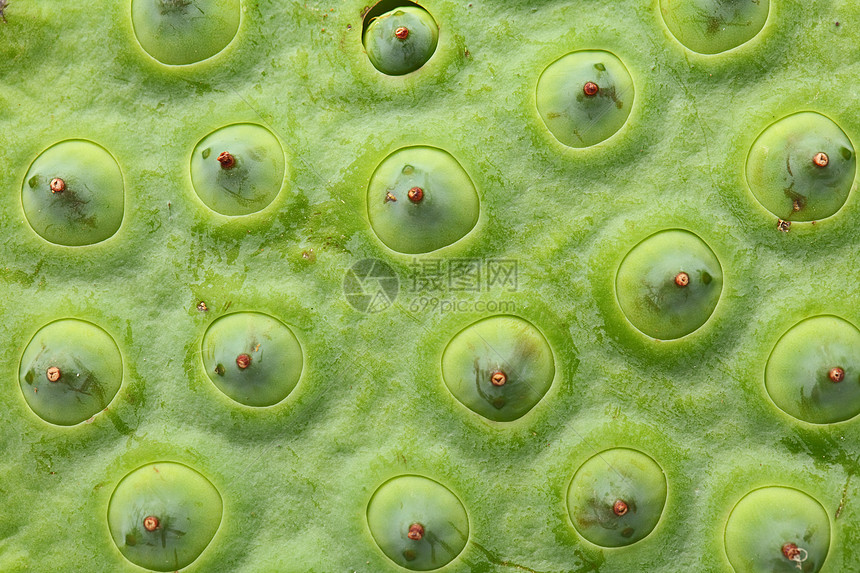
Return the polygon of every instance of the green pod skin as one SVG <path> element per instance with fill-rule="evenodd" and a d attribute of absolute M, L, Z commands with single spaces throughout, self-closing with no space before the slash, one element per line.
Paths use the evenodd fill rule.
<path fill-rule="evenodd" d="M 621 129 L 629 116 L 634 100 L 634 84 L 629 72 L 621 60 L 611 53 L 600 50 L 585 50 L 567 54 L 549 65 L 540 76 L 536 90 L 536 107 L 547 128 L 557 140 L 568 147 L 581 148 L 593 146 L 609 138 Z M 588 84 L 596 85 L 597 91 L 592 95 L 586 93 Z"/>
<path fill-rule="evenodd" d="M 205 333 L 202 344 L 202 358 L 206 374 L 217 388 L 233 400 L 246 406 L 259 407 L 271 406 L 285 399 L 297 385 L 303 369 L 303 351 L 299 342 L 292 330 L 277 319 L 261 313 L 251 312 L 239 312 L 220 317 L 212 323 Z M 246 363 L 240 356 L 248 356 Z"/>
<path fill-rule="evenodd" d="M 397 252 L 408 254 L 427 253 L 455 243 L 471 231 L 477 223 L 480 213 L 480 201 L 474 183 L 456 159 L 444 150 L 426 146 L 413 146 L 397 150 L 383 160 L 372 175 L 367 192 L 367 203 L 369 222 L 375 234 L 388 247 Z M 409 199 L 409 191 L 415 188 L 423 190 L 419 202 Z"/>
<path fill-rule="evenodd" d="M 369 59 L 376 69 L 386 75 L 397 76 L 406 74 L 419 69 L 433 56 L 438 43 L 438 25 L 430 14 L 422 8 L 415 6 L 403 6 L 390 11 L 371 21 L 364 34 L 363 43 Z M 403 37 L 398 37 L 398 29 Z"/>
<path fill-rule="evenodd" d="M 552 349 L 543 334 L 531 323 L 519 317 L 502 315 L 485 318 L 468 326 L 452 338 L 445 349 L 442 359 L 442 373 L 445 384 L 454 397 L 473 412 L 495 422 L 511 422 L 524 416 L 545 396 L 552 384 L 555 374 L 555 366 Z M 497 379 L 498 385 L 493 383 L 494 374 L 504 376 Z"/>
<path fill-rule="evenodd" d="M 221 52 L 234 38 L 238 32 L 241 16 L 240 0 L 132 0 L 131 19 L 135 35 L 142 49 L 159 62 L 168 65 L 187 65 L 205 60 Z"/>
<path fill-rule="evenodd" d="M 122 173 L 116 160 L 107 150 L 94 142 L 83 140 L 66 140 L 53 145 L 41 153 L 32 163 L 25 177 L 22 189 L 22 204 L 25 216 L 33 230 L 45 240 L 58 245 L 69 246 L 91 245 L 105 240 L 114 235 L 121 226 L 124 210 L 124 185 Z M 63 191 L 52 192 L 52 181 L 59 178 L 63 183 Z"/>
<path fill-rule="evenodd" d="M 796 489 L 784 487 L 765 487 L 750 492 L 735 505 L 726 523 L 725 536 L 725 547 L 727 556 L 736 573 L 798 573 L 815 573 L 821 570 L 828 553 L 831 539 L 829 518 L 826 511 L 817 500 Z M 793 544 L 801 551 L 792 559 L 782 551 L 786 544 Z M 789 556 L 794 552 L 788 550 Z"/>
<path fill-rule="evenodd" d="M 109 502 L 107 518 L 111 536 L 122 554 L 131 562 L 146 569 L 164 572 L 182 569 L 196 560 L 208 546 L 220 526 L 222 515 L 222 498 L 212 483 L 198 472 L 182 464 L 171 462 L 159 462 L 145 465 L 126 475 L 117 486 Z M 145 520 L 155 517 L 155 522 Z"/>
<path fill-rule="evenodd" d="M 769 0 L 660 0 L 660 6 L 665 24 L 678 41 L 688 49 L 703 54 L 718 54 L 737 47 L 749 41 L 761 31 L 768 18 L 769 10 Z"/>
<path fill-rule="evenodd" d="M 123 376 L 122 356 L 114 339 L 101 328 L 91 323 L 75 319 L 63 319 L 45 325 L 34 336 L 25 349 L 19 366 L 19 384 L 27 403 L 34 413 L 47 422 L 62 426 L 72 426 L 85 421 L 105 409 L 116 395 L 121 385 Z M 48 371 L 53 368 L 59 369 L 58 378 L 52 381 Z"/>
<path fill-rule="evenodd" d="M 860 331 L 852 324 L 837 316 L 817 316 L 801 321 L 786 332 L 776 344 L 768 360 L 765 372 L 765 382 L 768 394 L 779 408 L 794 417 L 810 423 L 825 424 L 845 421 L 860 414 Z M 842 380 L 831 380 L 831 371 L 835 368 L 841 369 Z"/>
<path fill-rule="evenodd" d="M 650 457 L 638 451 L 625 448 L 614 448 L 602 452 L 587 460 L 577 471 L 568 489 L 567 506 L 573 524 L 580 535 L 592 543 L 604 547 L 621 547 L 633 544 L 650 534 L 658 523 L 667 499 L 667 480 L 662 468 Z"/>
<path fill-rule="evenodd" d="M 197 195 L 207 207 L 220 214 L 228 216 L 241 216 L 255 213 L 265 208 L 274 201 L 283 185 L 286 167 L 284 150 L 276 136 L 264 127 L 254 124 L 234 124 L 219 129 L 204 137 L 196 146 L 192 154 L 190 165 L 192 184 Z M 219 159 L 225 151 L 232 156 L 233 162 L 227 169 Z"/>
<path fill-rule="evenodd" d="M 633 326 L 650 337 L 661 340 L 672 340 L 688 335 L 701 327 L 711 316 L 719 300 L 723 283 L 721 266 L 715 254 L 702 239 L 689 231 L 674 229 L 659 232 L 643 240 L 630 251 L 620 264 L 616 279 L 616 293 L 619 304 L 624 314 Z M 688 284 L 681 287 L 678 283 L 682 274 L 687 275 Z"/>
<path fill-rule="evenodd" d="M 747 182 L 755 198 L 768 210 L 781 219 L 788 221 L 811 221 L 824 219 L 837 213 L 847 201 L 856 175 L 856 154 L 851 141 L 838 125 L 828 118 L 816 112 L 800 112 L 778 120 L 763 131 L 750 150 L 746 165 Z M 816 165 L 815 158 L 820 153 L 827 154 L 826 166 Z"/>
<path fill-rule="evenodd" d="M 368 505 L 367 514 L 368 527 L 373 538 L 383 553 L 397 565 L 415 571 L 425 571 L 440 568 L 454 560 L 462 551 L 469 538 L 469 519 L 465 508 L 456 495 L 440 483 L 422 476 L 409 475 L 396 477 L 382 484 L 373 495 Z M 410 532 L 417 523 L 421 527 L 420 539 L 410 538 Z"/>

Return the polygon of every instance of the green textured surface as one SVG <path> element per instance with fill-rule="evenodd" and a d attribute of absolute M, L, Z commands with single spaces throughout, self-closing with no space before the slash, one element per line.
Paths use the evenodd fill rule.
<path fill-rule="evenodd" d="M 400 474 L 425 474 L 455 492 L 470 514 L 470 541 L 446 571 L 675 571 L 731 572 L 724 548 L 725 523 L 737 500 L 758 487 L 777 485 L 800 489 L 821 503 L 833 527 L 824 573 L 850 571 L 860 560 L 859 420 L 819 426 L 800 422 L 774 406 L 763 385 L 766 360 L 784 331 L 808 316 L 831 313 L 860 324 L 860 293 L 855 280 L 859 262 L 860 204 L 855 186 L 839 213 L 815 224 L 795 222 L 787 234 L 776 230 L 776 218 L 754 200 L 743 169 L 752 143 L 768 125 L 796 111 L 813 110 L 832 118 L 854 143 L 860 136 L 860 8 L 854 0 L 776 1 L 760 34 L 740 47 L 713 57 L 687 51 L 665 28 L 658 1 L 429 0 L 423 4 L 441 27 L 435 55 L 416 73 L 391 78 L 375 70 L 361 46 L 363 1 L 243 1 L 239 34 L 218 56 L 193 66 L 163 67 L 136 43 L 127 2 L 11 1 L 0 24 L 0 169 L 3 297 L 0 303 L 0 389 L 5 414 L 0 419 L 0 571 L 137 572 L 112 542 L 105 514 L 116 483 L 136 467 L 159 460 L 189 464 L 211 481 L 224 499 L 223 521 L 211 544 L 187 571 L 306 572 L 397 570 L 372 540 L 366 521 L 367 502 L 380 483 Z M 431 257 L 517 260 L 517 290 L 447 291 L 439 298 L 465 305 L 418 305 L 408 279 L 414 257 L 391 252 L 367 224 L 366 186 L 380 161 L 408 144 L 440 147 L 458 158 L 482 198 L 480 219 L 468 236 Z M 451 336 L 490 313 L 476 303 L 500 302 L 541 329 L 556 354 L 556 379 L 534 414 L 506 425 L 489 423 L 458 405 L 441 378 L 441 355 Z M 705 238 L 724 269 L 722 299 L 704 328 L 678 340 L 659 343 L 632 329 L 618 306 L 614 287 L 618 264 L 632 247 L 660 229 L 683 228 Z M 72 137 L 97 141 L 116 157 L 125 180 L 125 215 L 118 233 L 97 245 L 71 248 L 47 244 L 27 224 L 19 198 L 29 165 L 49 145 Z M 18 387 L 17 368 L 26 344 L 41 325 L 64 316 L 93 321 L 115 338 L 123 355 L 123 387 L 106 411 L 70 429 L 49 426 L 29 410 Z M 650 536 L 627 548 L 602 549 L 582 542 L 568 520 L 564 497 L 576 468 L 596 453 L 616 446 L 646 451 L 668 475 L 668 498 L 660 524 Z M 308 358 L 297 388 L 278 406 L 255 411 L 237 405 L 209 382 L 199 356 L 203 333 L 219 315 L 242 310 L 266 312 L 292 326 Z M 619 56 L 632 75 L 637 95 L 625 127 L 605 143 L 579 150 L 564 147 L 546 129 L 535 107 L 536 80 L 548 64 L 577 49 L 603 49 Z M 261 123 L 278 136 L 289 157 L 285 189 L 263 213 L 233 220 L 215 216 L 193 194 L 188 165 L 193 148 L 207 133 L 236 122 Z M 362 314 L 351 307 L 341 291 L 344 272 L 366 257 L 384 260 L 401 275 L 401 296 L 385 312 Z"/>

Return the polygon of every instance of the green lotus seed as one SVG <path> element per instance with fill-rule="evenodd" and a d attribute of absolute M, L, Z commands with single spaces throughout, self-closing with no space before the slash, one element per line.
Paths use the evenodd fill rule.
<path fill-rule="evenodd" d="M 428 146 L 415 146 L 398 149 L 383 160 L 372 175 L 367 192 L 368 215 L 371 227 L 380 240 L 394 251 L 411 254 L 427 253 L 455 243 L 471 231 L 477 223 L 480 212 L 480 201 L 474 184 L 462 166 L 446 151 Z"/>
<path fill-rule="evenodd" d="M 248 215 L 264 209 L 276 198 L 284 182 L 285 170 L 285 157 L 283 147 L 273 133 L 262 126 L 254 124 L 234 124 L 219 129 L 209 134 L 198 143 L 193 152 L 190 165 L 192 184 L 197 195 L 206 206 L 218 213 L 230 216 Z"/>
<path fill-rule="evenodd" d="M 536 93 L 536 103 L 537 109 L 546 126 L 555 138 L 568 147 L 579 148 L 592 146 L 609 138 L 621 129 L 630 114 L 634 99 L 634 88 L 633 81 L 625 65 L 613 54 L 600 50 L 584 50 L 567 54 L 549 65 L 543 72 L 538 81 Z"/>
<path fill-rule="evenodd" d="M 762 29 L 768 17 L 769 9 L 769 0 L 661 0 L 660 4 L 662 15 L 667 27 L 679 42 L 692 51 L 704 54 L 718 54 L 742 45 L 757 35 Z"/>
<path fill-rule="evenodd" d="M 747 182 L 755 198 L 767 209 L 779 218 L 788 221 L 813 221 L 828 217 L 839 211 L 847 200 L 855 178 L 856 168 L 856 157 L 852 143 L 839 126 L 827 117 L 815 112 L 800 112 L 778 120 L 763 131 L 751 148 L 746 165 Z"/>
<path fill-rule="evenodd" d="M 202 346 L 202 359 L 206 373 L 218 389 L 235 401 L 248 406 L 260 407 L 274 405 L 288 396 L 298 383 L 303 369 L 303 353 L 300 343 L 291 329 L 275 318 L 261 313 L 251 312 L 238 312 L 221 317 L 212 323 L 204 335 Z"/>
<path fill-rule="evenodd" d="M 658 523 L 667 499 L 667 480 L 662 468 L 650 457 L 638 451 L 625 448 L 614 448 L 602 452 L 590 458 L 577 471 L 568 489 L 567 507 L 573 524 L 580 535 L 592 543 L 605 547 L 621 547 L 635 543 L 650 534 Z"/>
<path fill-rule="evenodd" d="M 860 414 L 860 331 L 852 324 L 836 316 L 818 316 L 801 321 L 786 332 L 776 344 L 768 360 L 765 372 L 765 381 L 768 394 L 779 408 L 798 419 L 813 423 L 824 424 L 844 421 Z"/>
<path fill-rule="evenodd" d="M 112 538 L 122 554 L 135 565 L 155 571 L 173 571 L 186 567 L 198 558 L 209 544 L 220 526 L 222 515 L 222 498 L 211 482 L 198 472 L 182 464 L 171 462 L 160 462 L 145 465 L 131 472 L 120 481 L 113 493 L 108 506 L 108 524 Z"/>
<path fill-rule="evenodd" d="M 455 398 L 472 411 L 490 420 L 501 422 L 509 422 L 520 418 L 530 411 L 544 396 L 551 386 L 555 375 L 555 367 L 552 349 L 543 334 L 529 322 L 516 316 L 492 316 L 478 321 L 468 326 L 451 339 L 443 353 L 442 370 L 444 382 Z"/>
<path fill-rule="evenodd" d="M 240 22 L 240 0 L 132 0 L 131 17 L 135 35 L 143 50 L 161 63 L 169 65 L 181 65 L 192 64 L 210 58 L 223 50 L 236 36 Z"/>
<path fill-rule="evenodd" d="M 32 163 L 26 175 L 22 188 L 22 205 L 26 219 L 37 234 L 51 243 L 67 246 L 91 245 L 102 241 L 114 235 L 121 225 L 124 209 L 124 186 L 122 172 L 114 157 L 100 145 L 87 140 L 66 140 L 53 145 L 41 153 Z"/>
<path fill-rule="evenodd" d="M 430 14 L 420 6 L 402 6 L 371 20 L 365 31 L 363 38 L 364 46 L 370 60 L 376 69 L 385 74 L 394 76 L 407 74 L 420 68 L 429 60 L 435 51 L 438 41 L 438 25 Z"/>
<path fill-rule="evenodd" d="M 765 487 L 750 492 L 735 505 L 727 521 L 725 531 L 725 547 L 728 558 L 736 573 L 782 572 L 787 573 L 815 573 L 822 569 L 830 544 L 830 521 L 825 510 L 819 502 L 801 491 L 785 487 Z"/>
<path fill-rule="evenodd" d="M 648 336 L 662 340 L 678 339 L 700 328 L 711 316 L 719 300 L 723 284 L 721 266 L 714 253 L 703 240 L 689 231 L 674 229 L 659 232 L 643 240 L 628 253 L 619 267 L 616 279 L 616 291 L 619 304 L 624 314 L 633 326 Z"/>
<path fill-rule="evenodd" d="M 121 386 L 123 375 L 122 357 L 115 341 L 108 333 L 94 324 L 76 319 L 62 319 L 47 324 L 37 331 L 24 350 L 19 367 L 19 384 L 27 403 L 34 413 L 47 422 L 62 426 L 71 426 L 85 421 L 105 409 L 113 399 Z"/>
<path fill-rule="evenodd" d="M 373 495 L 368 505 L 367 512 L 368 527 L 374 540 L 385 555 L 397 564 L 410 570 L 425 571 L 439 568 L 451 562 L 461 553 L 469 538 L 469 519 L 465 508 L 456 495 L 440 483 L 422 476 L 408 475 L 393 478 L 380 486 Z"/>

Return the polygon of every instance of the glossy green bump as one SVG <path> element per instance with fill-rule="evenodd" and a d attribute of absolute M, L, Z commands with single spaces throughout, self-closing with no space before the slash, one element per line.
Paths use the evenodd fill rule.
<path fill-rule="evenodd" d="M 616 277 L 616 291 L 619 304 L 624 314 L 631 324 L 648 336 L 662 340 L 676 339 L 691 333 L 701 327 L 711 316 L 719 300 L 723 283 L 721 266 L 714 253 L 702 239 L 689 231 L 674 229 L 659 232 L 647 238 L 633 248 L 622 261 Z"/>
<path fill-rule="evenodd" d="M 497 422 L 509 422 L 524 416 L 542 399 L 551 386 L 555 375 L 553 352 L 547 340 L 533 324 L 519 317 L 502 315 L 482 319 L 470 325 L 454 336 L 445 349 L 442 359 L 442 371 L 444 382 L 455 398 L 475 413 Z"/>
<path fill-rule="evenodd" d="M 207 59 L 222 51 L 236 36 L 240 22 L 240 0 L 132 0 L 131 15 L 135 35 L 142 48 L 151 56 L 162 63 L 169 65 L 188 65 Z"/>
<path fill-rule="evenodd" d="M 818 316 L 801 321 L 786 332 L 776 344 L 768 360 L 765 375 L 766 388 L 771 398 L 779 408 L 798 419 L 813 423 L 824 424 L 844 421 L 860 414 L 860 331 L 852 324 L 836 316 Z"/>
<path fill-rule="evenodd" d="M 124 209 L 124 184 L 121 170 L 113 156 L 98 144 L 84 140 L 66 140 L 53 145 L 40 154 L 31 165 L 26 175 L 22 188 L 22 206 L 27 220 L 36 233 L 49 242 L 66 246 L 78 246 L 98 243 L 114 235 L 121 225 Z"/>
<path fill-rule="evenodd" d="M 779 120 L 763 131 L 751 148 L 746 165 L 747 182 L 755 198 L 774 215 L 786 221 L 813 221 L 828 217 L 840 210 L 847 200 L 855 178 L 856 168 L 856 154 L 851 141 L 838 125 L 828 118 L 816 112 L 800 112 Z"/>
<path fill-rule="evenodd" d="M 825 510 L 817 500 L 796 489 L 784 487 L 765 487 L 752 491 L 740 500 L 733 509 L 726 524 L 725 535 L 725 547 L 728 558 L 736 573 L 798 573 L 816 573 L 822 568 L 830 547 L 830 521 Z"/>
<path fill-rule="evenodd" d="M 569 487 L 567 502 L 568 510 L 574 526 L 580 535 L 592 543 L 605 547 L 622 547 L 635 543 L 651 533 L 660 519 L 667 497 L 667 480 L 662 468 L 650 457 L 638 451 L 625 448 L 617 448 L 604 451 L 587 460 L 577 471 Z"/>
<path fill-rule="evenodd" d="M 549 65 L 542 73 L 537 83 L 536 104 L 539 113 L 549 131 L 564 145 L 575 148 L 589 147 L 604 141 L 620 130 L 629 116 L 634 100 L 634 84 L 629 72 L 621 60 L 609 52 L 597 50 L 585 50 L 567 54 Z"/>
<path fill-rule="evenodd" d="M 385 555 L 397 564 L 410 570 L 425 571 L 439 568 L 451 562 L 461 553 L 469 538 L 469 521 L 465 507 L 453 492 L 441 484 L 426 477 L 408 475 L 394 478 L 381 485 L 372 496 L 367 509 L 368 526 L 374 540 Z"/>
<path fill-rule="evenodd" d="M 480 214 L 480 201 L 474 183 L 456 159 L 444 150 L 425 146 L 414 146 L 397 150 L 383 160 L 372 175 L 367 192 L 368 214 L 371 227 L 380 240 L 394 251 L 411 254 L 427 253 L 454 243 L 470 232 L 476 225 Z"/>
<path fill-rule="evenodd" d="M 114 339 L 101 328 L 91 323 L 75 319 L 62 319 L 50 323 L 38 330 L 24 350 L 19 369 L 19 384 L 28 405 L 43 420 L 56 425 L 69 426 L 83 422 L 105 409 L 117 394 L 122 382 L 123 370 L 121 353 Z"/>
<path fill-rule="evenodd" d="M 264 209 L 276 198 L 283 184 L 285 175 L 285 156 L 283 148 L 275 135 L 267 129 L 257 124 L 234 124 L 219 129 L 206 136 L 198 143 L 193 152 L 190 165 L 192 184 L 197 195 L 206 206 L 218 213 L 230 216 L 248 215 Z"/>
<path fill-rule="evenodd" d="M 249 406 L 260 407 L 273 405 L 285 399 L 298 383 L 303 369 L 303 353 L 300 343 L 291 329 L 277 319 L 261 313 L 251 312 L 238 312 L 221 317 L 212 323 L 205 333 L 202 345 L 202 357 L 206 373 L 218 389 L 237 402 Z"/>
<path fill-rule="evenodd" d="M 376 69 L 385 74 L 394 76 L 407 74 L 420 68 L 428 61 L 435 51 L 438 41 L 438 25 L 430 14 L 419 6 L 403 6 L 390 11 L 372 20 L 367 27 L 363 39 L 364 46 L 370 60 Z"/>
<path fill-rule="evenodd" d="M 737 47 L 755 37 L 762 29 L 768 17 L 769 9 L 769 0 L 661 0 L 660 4 L 663 18 L 668 28 L 679 42 L 692 51 L 704 54 L 717 54 Z"/>
<path fill-rule="evenodd" d="M 117 486 L 109 502 L 108 521 L 111 536 L 122 554 L 135 565 L 155 571 L 173 571 L 186 567 L 198 558 L 209 544 L 219 527 L 222 517 L 222 500 L 219 493 L 209 480 L 196 471 L 182 464 L 170 462 L 146 464 L 126 475 Z"/>

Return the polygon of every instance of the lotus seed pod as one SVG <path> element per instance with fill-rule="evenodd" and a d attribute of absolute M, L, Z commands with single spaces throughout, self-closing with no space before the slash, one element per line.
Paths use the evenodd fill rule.
<path fill-rule="evenodd" d="M 856 157 L 853 145 L 841 128 L 829 118 L 814 112 L 800 112 L 781 119 L 764 130 L 752 146 L 746 164 L 747 182 L 755 198 L 770 212 L 785 221 L 814 221 L 829 217 L 839 211 L 847 200 L 854 181 L 856 170 Z"/>
<path fill-rule="evenodd" d="M 580 148 L 593 146 L 609 138 L 621 129 L 630 114 L 634 100 L 634 84 L 629 72 L 621 60 L 611 53 L 600 50 L 584 50 L 567 54 L 549 65 L 542 73 L 537 83 L 536 100 L 537 109 L 546 126 L 555 138 L 567 147 Z"/>
<path fill-rule="evenodd" d="M 274 405 L 288 396 L 300 379 L 303 367 L 303 353 L 300 343 L 291 329 L 275 318 L 261 313 L 251 312 L 239 312 L 220 317 L 212 323 L 205 333 L 202 344 L 202 357 L 206 374 L 219 390 L 235 401 L 248 406 L 260 407 Z"/>
<path fill-rule="evenodd" d="M 234 38 L 238 31 L 241 15 L 240 0 L 132 0 L 131 17 L 135 35 L 142 49 L 159 62 L 169 65 L 188 65 L 205 60 L 221 52 Z"/>
<path fill-rule="evenodd" d="M 27 403 L 34 413 L 47 422 L 62 426 L 71 426 L 85 421 L 108 407 L 120 388 L 123 376 L 122 356 L 115 341 L 108 333 L 94 324 L 76 319 L 63 319 L 49 323 L 37 331 L 24 350 L 19 369 L 19 384 Z"/>
<path fill-rule="evenodd" d="M 386 157 L 375 170 L 369 183 L 367 196 L 368 214 L 371 227 L 380 240 L 394 251 L 410 254 L 427 253 L 455 243 L 471 231 L 477 223 L 480 213 L 480 202 L 477 191 L 470 177 L 453 156 L 440 149 L 424 146 L 415 146 L 400 149 Z M 419 195 L 415 188 L 421 189 L 419 200 L 415 200 Z"/>
<path fill-rule="evenodd" d="M 552 349 L 543 334 L 531 323 L 519 317 L 502 315 L 482 319 L 468 326 L 453 337 L 446 347 L 442 359 L 442 373 L 445 384 L 456 399 L 472 411 L 492 421 L 509 422 L 520 418 L 530 411 L 544 396 L 551 386 L 555 375 L 555 367 Z"/>
<path fill-rule="evenodd" d="M 603 547 L 620 547 L 633 544 L 650 534 L 660 520 L 667 497 L 667 480 L 662 468 L 650 457 L 638 451 L 625 448 L 614 448 L 602 452 L 587 460 L 577 471 L 568 489 L 567 507 L 573 524 L 579 534 L 590 542 Z"/>
<path fill-rule="evenodd" d="M 660 0 L 660 8 L 667 27 L 679 42 L 692 51 L 704 54 L 718 54 L 737 47 L 749 41 L 761 31 L 768 17 L 769 11 L 769 0 Z"/>
<path fill-rule="evenodd" d="M 438 41 L 438 25 L 430 14 L 419 6 L 402 6 L 388 12 L 372 20 L 367 27 L 363 39 L 364 47 L 373 66 L 382 73 L 393 76 L 403 75 L 421 68 L 434 54 Z"/>
<path fill-rule="evenodd" d="M 796 489 L 784 487 L 765 487 L 750 492 L 735 505 L 727 521 L 725 531 L 725 547 L 728 558 L 736 573 L 782 572 L 787 573 L 815 573 L 821 570 L 827 556 L 830 544 L 830 520 L 825 510 L 817 500 Z"/>
<path fill-rule="evenodd" d="M 222 498 L 211 482 L 198 472 L 182 464 L 171 462 L 159 462 L 145 465 L 131 472 L 120 481 L 110 499 L 107 518 L 110 532 L 114 542 L 126 559 L 139 566 L 150 570 L 164 572 L 182 569 L 196 560 L 209 545 L 220 525 L 222 517 Z"/>
<path fill-rule="evenodd" d="M 32 163 L 26 175 L 22 188 L 22 206 L 27 220 L 35 232 L 51 243 L 67 246 L 91 245 L 105 240 L 114 235 L 122 224 L 124 208 L 124 190 L 123 175 L 117 162 L 111 154 L 98 144 L 84 140 L 66 140 L 53 145 L 41 153 Z"/>
<path fill-rule="evenodd" d="M 198 143 L 193 152 L 190 165 L 192 184 L 197 195 L 206 206 L 218 213 L 229 216 L 239 216 L 255 213 L 265 208 L 275 199 L 282 187 L 285 175 L 285 155 L 279 140 L 267 129 L 257 124 L 234 124 L 219 129 L 206 136 Z"/>
<path fill-rule="evenodd" d="M 407 475 L 394 478 L 381 485 L 372 496 L 367 509 L 368 526 L 374 540 L 385 555 L 401 567 L 416 571 L 425 571 L 439 568 L 451 562 L 461 553 L 469 538 L 470 525 L 466 509 L 456 495 L 443 485 L 426 477 Z"/>
<path fill-rule="evenodd" d="M 704 241 L 689 231 L 674 229 L 659 232 L 643 240 L 630 251 L 620 264 L 616 279 L 616 294 L 623 313 L 633 326 L 648 336 L 661 340 L 677 339 L 693 332 L 701 327 L 711 316 L 719 300 L 723 283 L 721 266 L 716 256 Z"/>
<path fill-rule="evenodd" d="M 777 342 L 768 360 L 765 373 L 765 381 L 768 394 L 778 407 L 795 418 L 811 423 L 824 424 L 845 421 L 860 413 L 860 331 L 852 324 L 836 316 L 817 316 L 802 321 L 791 328 Z"/>

